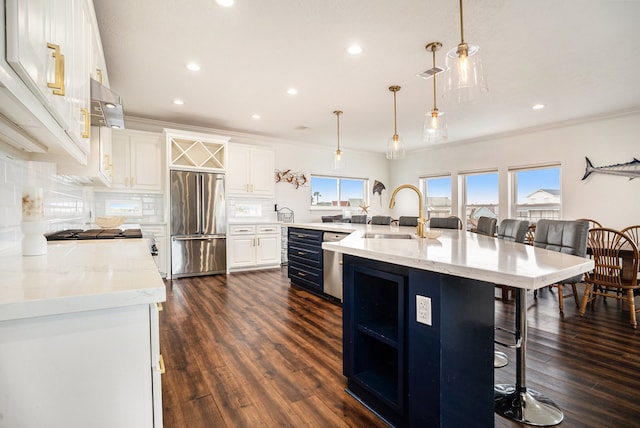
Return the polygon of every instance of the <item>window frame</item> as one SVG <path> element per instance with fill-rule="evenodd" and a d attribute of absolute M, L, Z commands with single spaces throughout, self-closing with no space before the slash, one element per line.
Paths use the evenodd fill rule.
<path fill-rule="evenodd" d="M 500 173 L 498 169 L 487 169 L 489 170 L 471 171 L 463 172 L 459 173 L 459 186 L 462 197 L 461 198 L 461 202 L 460 213 L 462 214 L 461 219 L 465 230 L 470 230 L 474 227 L 473 223 L 468 221 L 469 219 L 470 211 L 468 212 L 469 207 L 473 208 L 486 207 L 493 208 L 492 211 L 498 220 L 500 213 Z M 467 179 L 469 176 L 482 175 L 486 174 L 495 174 L 497 178 L 496 185 L 497 200 L 495 204 L 469 204 L 467 200 Z"/>
<path fill-rule="evenodd" d="M 335 211 L 342 211 L 346 209 L 359 209 L 359 207 L 355 207 L 348 205 L 344 206 L 340 203 L 344 202 L 341 198 L 342 180 L 347 180 L 362 181 L 363 191 L 363 204 L 369 205 L 369 179 L 361 177 L 353 177 L 336 175 L 318 174 L 311 174 L 310 177 L 310 210 Z M 336 206 L 318 205 L 313 205 L 313 178 L 336 179 L 337 204 Z"/>
<path fill-rule="evenodd" d="M 541 219 L 562 219 L 563 206 L 562 177 L 562 165 L 559 163 L 550 163 L 541 165 L 517 167 L 511 167 L 508 169 L 510 184 L 510 199 L 509 210 L 511 217 L 520 220 L 526 220 L 534 224 Z M 541 206 L 545 206 L 558 205 L 557 210 L 547 209 L 546 211 L 555 211 L 557 215 L 551 216 L 538 216 L 533 219 L 530 215 L 526 218 L 519 215 L 519 213 L 524 210 L 519 208 L 527 205 L 518 203 L 518 179 L 517 175 L 519 172 L 528 171 L 543 170 L 545 169 L 557 169 L 558 171 L 559 203 L 539 204 Z M 536 210 L 539 211 L 544 211 L 546 210 Z M 530 207 L 533 205 L 528 205 Z"/>
<path fill-rule="evenodd" d="M 426 214 L 427 219 L 431 218 L 433 212 L 444 212 L 444 210 L 437 210 L 431 209 L 429 202 L 428 185 L 428 181 L 432 179 L 444 179 L 448 178 L 450 182 L 449 189 L 449 200 L 450 204 L 448 206 L 438 207 L 440 208 L 444 208 L 448 207 L 448 213 L 445 215 L 439 215 L 435 217 L 448 217 L 453 215 L 453 179 L 452 174 L 448 173 L 444 174 L 421 176 L 419 178 L 419 186 L 424 198 L 424 206 L 423 208 Z"/>

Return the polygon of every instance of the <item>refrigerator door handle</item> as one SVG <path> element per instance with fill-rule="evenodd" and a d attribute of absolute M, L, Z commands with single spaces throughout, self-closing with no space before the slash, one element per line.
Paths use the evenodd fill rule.
<path fill-rule="evenodd" d="M 209 240 L 220 239 L 225 238 L 225 235 L 193 235 L 189 236 L 173 236 L 172 239 L 174 241 L 183 241 L 204 240 Z"/>
<path fill-rule="evenodd" d="M 198 173 L 196 175 L 196 233 L 202 233 L 202 201 L 203 197 L 202 196 L 203 192 L 202 187 L 202 175 Z"/>

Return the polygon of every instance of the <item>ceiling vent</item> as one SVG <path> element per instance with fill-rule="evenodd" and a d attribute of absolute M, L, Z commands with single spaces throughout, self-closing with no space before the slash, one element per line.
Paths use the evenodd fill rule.
<path fill-rule="evenodd" d="M 434 71 L 433 67 L 432 67 L 416 74 L 416 76 L 424 79 L 428 79 L 432 77 L 434 73 Z M 439 74 L 445 71 L 444 69 L 437 66 L 435 68 L 436 73 L 434 74 Z"/>

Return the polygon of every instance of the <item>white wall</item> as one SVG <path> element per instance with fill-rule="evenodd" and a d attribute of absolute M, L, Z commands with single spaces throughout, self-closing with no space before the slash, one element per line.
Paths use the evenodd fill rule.
<path fill-rule="evenodd" d="M 499 173 L 500 218 L 506 218 L 508 211 L 508 169 L 514 167 L 533 166 L 557 162 L 561 164 L 562 217 L 566 219 L 591 218 L 600 222 L 605 226 L 618 229 L 640 223 L 640 177 L 633 180 L 623 177 L 593 173 L 586 180 L 582 180 L 586 168 L 585 156 L 589 157 L 595 167 L 630 162 L 634 157 L 640 159 L 640 111 L 618 116 L 550 127 L 544 130 L 533 130 L 516 134 L 457 144 L 445 144 L 409 154 L 405 160 L 392 162 L 390 166 L 391 188 L 404 183 L 418 185 L 418 176 L 451 173 L 453 184 L 457 182 L 458 173 L 464 172 L 497 169 Z M 393 215 L 417 215 L 417 205 L 412 195 L 403 192 L 398 198 Z M 454 190 L 453 199 L 454 209 L 458 206 L 459 197 Z"/>

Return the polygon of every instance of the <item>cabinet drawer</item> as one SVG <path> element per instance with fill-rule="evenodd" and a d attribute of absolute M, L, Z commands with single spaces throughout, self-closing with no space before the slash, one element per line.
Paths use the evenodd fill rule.
<path fill-rule="evenodd" d="M 269 234 L 280 233 L 280 225 L 274 224 L 271 224 L 267 225 L 257 225 L 257 233 L 260 234 Z"/>
<path fill-rule="evenodd" d="M 299 265 L 299 264 L 290 261 L 288 268 L 288 276 L 291 280 L 293 282 L 301 285 L 310 286 L 322 292 L 322 286 L 323 278 L 321 270 Z"/>
<path fill-rule="evenodd" d="M 255 234 L 256 232 L 256 226 L 254 225 L 230 225 L 229 228 L 229 234 L 232 235 L 240 235 Z"/>
<path fill-rule="evenodd" d="M 302 265 L 306 265 L 313 266 L 318 268 L 322 268 L 322 250 L 316 247 L 308 245 L 297 243 L 290 243 L 288 247 L 288 255 L 291 260 L 293 260 Z"/>
<path fill-rule="evenodd" d="M 316 244 L 320 246 L 322 242 L 323 231 L 318 230 L 314 230 L 293 228 L 289 228 L 288 232 L 290 241 L 300 242 L 304 242 L 312 244 Z"/>

